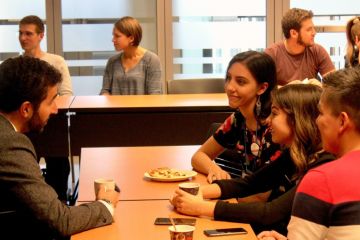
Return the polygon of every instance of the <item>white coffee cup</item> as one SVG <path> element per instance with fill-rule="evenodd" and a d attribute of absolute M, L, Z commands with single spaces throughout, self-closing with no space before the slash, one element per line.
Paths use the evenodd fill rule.
<path fill-rule="evenodd" d="M 170 232 L 170 240 L 192 240 L 193 238 L 193 232 L 195 231 L 195 227 L 194 226 L 186 225 L 176 225 L 176 231 L 173 225 L 168 228 Z"/>
<path fill-rule="evenodd" d="M 114 190 L 115 188 L 115 181 L 112 179 L 99 178 L 94 180 L 94 184 L 95 196 L 97 196 L 99 191 L 102 185 L 105 189 L 105 191 L 110 190 Z"/>

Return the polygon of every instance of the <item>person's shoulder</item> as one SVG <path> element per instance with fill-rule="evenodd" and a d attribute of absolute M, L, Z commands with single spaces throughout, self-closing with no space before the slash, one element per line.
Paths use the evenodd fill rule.
<path fill-rule="evenodd" d="M 280 51 L 284 51 L 285 50 L 286 52 L 285 46 L 283 41 L 279 41 L 279 42 L 272 43 L 269 47 L 266 48 L 264 52 L 268 54 L 273 57 L 274 56 Z"/>
<path fill-rule="evenodd" d="M 1 131 L 0 138 L 0 148 L 7 146 L 15 146 L 13 145 L 22 146 L 28 146 L 28 147 L 32 146 L 31 142 L 27 136 L 21 133 L 17 132 L 8 120 L 1 116 L 0 117 L 0 133 Z"/>
<path fill-rule="evenodd" d="M 108 59 L 108 63 L 112 63 L 117 61 L 120 60 L 121 56 L 123 53 L 122 51 L 118 53 L 114 55 L 113 55 Z"/>
<path fill-rule="evenodd" d="M 41 60 L 43 60 L 47 62 L 56 68 L 61 71 L 60 69 L 65 66 L 66 66 L 66 64 L 65 60 L 62 56 L 50 53 L 45 52 L 41 58 Z"/>
<path fill-rule="evenodd" d="M 49 53 L 45 52 L 43 57 L 45 60 L 48 59 L 52 59 L 58 61 L 65 61 L 63 57 L 59 55 L 51 53 Z"/>
<path fill-rule="evenodd" d="M 0 130 L 1 134 L 0 135 L 0 139 L 4 140 L 4 141 L 4 143 L 9 141 L 9 135 L 12 135 L 10 134 L 15 133 L 15 131 L 12 126 L 10 122 L 1 115 L 0 116 Z M 0 141 L 1 142 L 3 142 L 3 141 Z"/>
<path fill-rule="evenodd" d="M 279 48 L 285 47 L 284 42 L 282 41 L 277 41 L 279 42 L 275 42 L 271 44 L 268 48 L 270 49 Z"/>
<path fill-rule="evenodd" d="M 154 53 L 148 50 L 146 50 L 141 60 L 145 66 L 146 66 L 150 68 L 158 70 L 160 67 L 160 60 L 158 56 Z"/>
<path fill-rule="evenodd" d="M 120 59 L 123 54 L 123 51 L 117 53 L 116 54 L 111 56 L 109 59 L 109 60 L 113 60 L 112 61 Z"/>
<path fill-rule="evenodd" d="M 149 51 L 151 50 L 146 50 L 144 54 L 143 58 L 145 61 L 149 61 L 150 63 L 150 61 L 159 60 L 159 59 L 158 55 L 153 52 Z"/>
<path fill-rule="evenodd" d="M 316 43 L 310 47 L 306 48 L 309 50 L 316 53 L 322 53 L 320 54 L 326 53 L 327 55 L 327 53 L 326 49 L 321 45 Z"/>
<path fill-rule="evenodd" d="M 328 153 L 324 152 L 323 154 L 319 155 L 319 158 L 317 162 L 313 163 L 310 170 L 308 171 L 309 175 L 311 175 L 315 173 L 320 173 L 324 175 L 330 175 L 334 174 L 336 175 L 338 171 L 342 171 L 339 169 L 342 169 L 344 165 L 342 164 L 344 157 L 337 159 L 332 155 Z"/>

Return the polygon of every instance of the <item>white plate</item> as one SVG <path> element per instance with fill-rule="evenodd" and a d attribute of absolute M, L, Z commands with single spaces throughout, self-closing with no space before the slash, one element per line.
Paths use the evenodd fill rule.
<path fill-rule="evenodd" d="M 165 177 L 157 177 L 149 176 L 151 175 L 147 172 L 144 173 L 144 175 L 145 177 L 155 181 L 169 182 L 176 181 L 180 181 L 187 180 L 189 178 L 193 177 L 197 175 L 197 172 L 190 170 L 183 170 L 171 169 L 185 174 L 185 176 L 178 176 L 169 178 Z"/>

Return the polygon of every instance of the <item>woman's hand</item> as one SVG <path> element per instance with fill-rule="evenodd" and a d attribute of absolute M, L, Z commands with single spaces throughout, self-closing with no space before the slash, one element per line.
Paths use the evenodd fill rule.
<path fill-rule="evenodd" d="M 229 179 L 231 179 L 231 177 L 228 172 L 225 171 L 218 166 L 219 165 L 214 164 L 209 170 L 209 172 L 207 178 L 208 182 L 211 183 L 216 180 Z"/>
<path fill-rule="evenodd" d="M 273 230 L 271 231 L 264 231 L 257 235 L 258 239 L 263 240 L 287 240 L 287 238 L 281 234 Z"/>
<path fill-rule="evenodd" d="M 183 214 L 194 216 L 208 216 L 212 217 L 215 206 L 215 203 L 204 201 L 201 194 L 201 191 L 198 192 L 200 193 L 196 196 L 190 194 L 182 190 L 178 189 L 175 191 L 175 195 L 170 201 L 171 203 L 177 211 Z"/>

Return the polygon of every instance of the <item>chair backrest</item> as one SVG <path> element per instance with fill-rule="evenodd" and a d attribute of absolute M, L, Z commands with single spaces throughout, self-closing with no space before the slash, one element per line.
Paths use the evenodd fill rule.
<path fill-rule="evenodd" d="M 172 80 L 168 82 L 168 93 L 171 94 L 186 94 L 207 93 L 224 93 L 224 79 L 220 78 L 216 79 L 192 79 L 176 80 Z"/>

